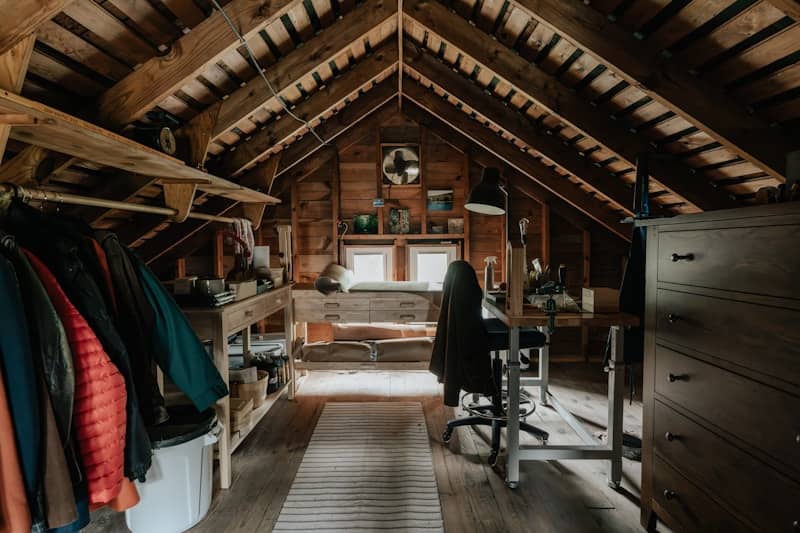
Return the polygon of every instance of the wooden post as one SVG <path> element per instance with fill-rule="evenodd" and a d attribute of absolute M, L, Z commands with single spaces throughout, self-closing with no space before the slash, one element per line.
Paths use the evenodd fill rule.
<path fill-rule="evenodd" d="M 582 245 L 583 267 L 583 287 L 589 287 L 591 282 L 590 269 L 591 247 L 591 231 L 585 228 L 582 233 Z M 588 326 L 581 326 L 581 352 L 584 358 L 585 362 L 589 362 L 589 355 L 588 351 L 589 343 L 589 330 Z"/>
<path fill-rule="evenodd" d="M 542 241 L 541 244 L 543 266 L 550 265 L 550 206 L 546 203 L 541 203 L 541 237 Z"/>
<path fill-rule="evenodd" d="M 462 206 L 463 228 L 463 247 L 462 252 L 464 261 L 469 262 L 471 258 L 470 253 L 470 219 L 469 212 L 466 208 Z M 462 171 L 465 196 L 465 203 L 470 190 L 469 167 L 470 160 L 468 151 L 463 154 L 463 164 Z"/>
<path fill-rule="evenodd" d="M 332 209 L 332 228 L 333 250 L 334 263 L 341 263 L 340 252 L 340 248 L 341 242 L 339 238 L 338 222 L 340 217 L 341 204 L 340 201 L 340 167 L 338 163 L 338 157 L 334 157 L 332 162 L 336 165 L 333 171 L 331 195 Z"/>
<path fill-rule="evenodd" d="M 525 252 L 523 248 L 519 247 L 513 247 L 511 243 L 507 243 L 506 252 L 508 269 L 507 280 L 507 309 L 511 315 L 521 315 L 523 310 L 523 298 L 524 286 L 523 282 L 524 272 L 524 262 Z"/>
<path fill-rule="evenodd" d="M 213 276 L 220 278 L 225 276 L 224 269 L 224 234 L 222 230 L 217 230 L 214 234 L 214 238 L 212 247 L 213 249 Z"/>
<path fill-rule="evenodd" d="M 186 277 L 186 259 L 187 258 L 183 257 L 176 260 L 175 266 L 176 270 L 176 278 L 182 278 Z"/>

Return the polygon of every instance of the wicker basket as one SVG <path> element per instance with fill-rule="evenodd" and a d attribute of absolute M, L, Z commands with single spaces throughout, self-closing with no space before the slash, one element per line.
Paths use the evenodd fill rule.
<path fill-rule="evenodd" d="M 254 403 L 251 399 L 241 400 L 243 399 L 232 398 L 230 404 L 230 413 L 232 429 L 232 433 L 249 429 L 252 423 L 252 415 Z"/>
<path fill-rule="evenodd" d="M 269 378 L 269 372 L 258 370 L 258 380 L 253 383 L 231 383 L 231 393 L 233 398 L 245 400 L 253 399 L 253 408 L 257 408 L 265 403 Z"/>

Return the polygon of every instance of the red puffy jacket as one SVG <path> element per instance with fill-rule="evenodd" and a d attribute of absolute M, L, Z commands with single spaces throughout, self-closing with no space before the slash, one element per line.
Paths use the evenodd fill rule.
<path fill-rule="evenodd" d="M 64 326 L 72 353 L 75 372 L 75 390 L 74 423 L 78 444 L 78 448 L 87 480 L 90 506 L 111 502 L 119 495 L 123 484 L 123 477 L 126 419 L 125 409 L 127 396 L 124 379 L 103 348 L 95 333 L 69 300 L 53 275 L 41 261 L 28 251 L 23 250 L 36 270 Z"/>

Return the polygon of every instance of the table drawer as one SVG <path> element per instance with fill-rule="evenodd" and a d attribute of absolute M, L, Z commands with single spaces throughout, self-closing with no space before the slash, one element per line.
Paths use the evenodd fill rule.
<path fill-rule="evenodd" d="M 339 299 L 321 298 L 316 300 L 307 299 L 303 300 L 295 300 L 295 309 L 297 310 L 310 312 L 319 310 L 330 311 L 369 311 L 369 301 L 350 299 Z"/>
<path fill-rule="evenodd" d="M 427 310 L 430 304 L 425 298 L 413 295 L 408 295 L 389 298 L 374 298 L 370 299 L 370 310 L 403 310 L 410 309 Z"/>
<path fill-rule="evenodd" d="M 429 317 L 428 309 L 398 309 L 396 310 L 374 310 L 370 311 L 370 320 L 373 322 L 425 322 L 430 320 Z"/>
<path fill-rule="evenodd" d="M 800 254 L 794 253 L 781 254 L 781 250 L 791 251 L 796 248 L 800 225 L 788 226 L 766 226 L 658 232 L 658 281 L 781 297 L 800 298 L 800 282 L 796 279 L 800 268 Z"/>
<path fill-rule="evenodd" d="M 706 533 L 732 533 L 743 532 L 752 530 L 734 518 L 719 504 L 695 485 L 689 481 L 659 457 L 655 455 L 653 463 L 653 498 L 678 524 L 667 522 L 670 527 L 679 531 Z"/>
<path fill-rule="evenodd" d="M 282 296 L 266 300 L 263 300 L 238 310 L 229 312 L 226 321 L 228 325 L 228 334 L 243 328 L 252 323 L 268 316 L 282 308 L 289 296 Z"/>
<path fill-rule="evenodd" d="M 753 370 L 794 383 L 800 383 L 800 311 L 783 308 L 765 306 L 662 289 L 657 293 L 657 321 L 656 334 L 658 338 L 699 351 Z"/>
<path fill-rule="evenodd" d="M 684 355 L 661 346 L 656 346 L 655 382 L 656 393 L 687 409 L 792 468 L 800 473 L 800 398 L 737 374 Z"/>
<path fill-rule="evenodd" d="M 349 322 L 358 323 L 365 323 L 370 321 L 370 315 L 369 311 L 349 310 L 323 309 L 319 307 L 313 309 L 303 308 L 299 309 L 295 306 L 295 320 L 298 322 L 324 322 L 345 323 Z"/>
<path fill-rule="evenodd" d="M 692 481 L 717 495 L 762 531 L 792 531 L 793 522 L 800 519 L 800 485 L 708 430 L 660 402 L 656 401 L 654 417 L 654 447 L 656 452 Z"/>

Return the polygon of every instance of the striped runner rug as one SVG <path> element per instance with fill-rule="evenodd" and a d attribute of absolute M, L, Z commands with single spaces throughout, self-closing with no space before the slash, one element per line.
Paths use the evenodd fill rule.
<path fill-rule="evenodd" d="M 419 402 L 339 403 L 331 402 L 325 405 L 274 529 L 275 533 L 317 531 L 329 533 L 346 532 L 417 532 L 428 533 L 443 532 L 443 521 L 423 409 Z"/>

